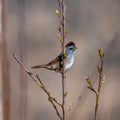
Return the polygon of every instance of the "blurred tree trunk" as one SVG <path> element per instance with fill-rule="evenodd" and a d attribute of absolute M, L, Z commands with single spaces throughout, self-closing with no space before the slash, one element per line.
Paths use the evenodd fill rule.
<path fill-rule="evenodd" d="M 26 34 L 25 27 L 26 26 L 25 19 L 25 0 L 18 0 L 18 15 L 17 13 L 18 17 L 18 48 L 19 46 L 18 50 L 19 48 L 20 59 L 22 62 L 23 63 L 26 65 L 27 63 L 26 57 L 27 58 L 26 54 L 27 56 L 26 51 L 26 43 L 25 38 Z M 19 89 L 20 93 L 20 97 L 19 95 L 20 99 L 18 100 L 20 100 L 19 107 L 19 119 L 22 120 L 26 120 L 27 118 L 27 113 L 26 115 L 27 107 L 27 82 L 26 78 L 27 79 L 26 75 L 21 69 L 20 67 L 20 91 Z"/>
<path fill-rule="evenodd" d="M 7 0 L 2 0 L 2 86 L 3 102 L 3 120 L 10 120 L 10 66 L 8 54 L 8 48 L 7 41 L 8 43 L 7 34 Z"/>

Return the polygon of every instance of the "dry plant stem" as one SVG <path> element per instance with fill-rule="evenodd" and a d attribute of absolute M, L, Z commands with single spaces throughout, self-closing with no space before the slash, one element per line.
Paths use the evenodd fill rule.
<path fill-rule="evenodd" d="M 61 28 L 62 40 L 61 47 L 63 55 L 64 55 L 65 51 L 65 0 L 61 0 L 61 17 L 62 19 Z M 66 95 L 65 97 L 66 90 L 66 86 L 65 75 L 65 68 L 64 70 L 65 62 L 63 58 L 63 64 L 62 77 L 62 99 L 63 97 L 62 104 L 62 108 L 63 116 L 63 120 L 66 120 L 66 114 L 65 107 L 66 101 L 65 103 L 66 99 Z"/>
<path fill-rule="evenodd" d="M 94 120 L 98 120 L 97 119 L 98 114 L 97 116 L 98 113 L 99 103 L 100 93 L 102 84 L 100 83 L 102 83 L 103 75 L 102 76 L 103 70 L 103 60 L 104 62 L 103 57 L 101 57 L 101 62 L 100 66 L 99 70 L 100 68 L 99 74 L 99 78 L 98 89 L 96 95 L 96 102 L 95 109 Z"/>
<path fill-rule="evenodd" d="M 59 31 L 60 37 L 61 46 L 61 50 L 63 54 L 63 68 L 61 74 L 62 72 L 62 106 L 63 120 L 66 120 L 66 114 L 65 107 L 66 101 L 65 103 L 66 99 L 66 94 L 65 96 L 66 91 L 66 87 L 65 74 L 64 66 L 65 66 L 64 56 L 65 50 L 65 6 L 66 8 L 65 4 L 65 0 L 58 0 L 59 9 L 60 11 L 56 14 L 59 16 L 60 28 L 58 31 Z"/>
<path fill-rule="evenodd" d="M 41 80 L 38 75 L 36 75 L 29 71 L 27 69 L 17 57 L 14 53 L 13 56 L 17 62 L 18 62 L 21 67 L 33 80 L 43 91 L 47 94 L 49 102 L 51 103 L 54 108 L 56 112 L 56 113 L 60 119 L 61 120 L 63 120 L 62 117 L 59 112 L 57 108 L 56 104 L 60 106 L 62 109 L 62 104 L 59 103 L 56 99 L 52 97 L 50 93 L 46 88 L 42 81 Z"/>

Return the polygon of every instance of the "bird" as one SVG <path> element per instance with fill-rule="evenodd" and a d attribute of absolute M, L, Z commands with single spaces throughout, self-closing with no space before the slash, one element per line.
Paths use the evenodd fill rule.
<path fill-rule="evenodd" d="M 77 48 L 74 42 L 72 41 L 68 42 L 65 46 L 65 53 L 61 52 L 56 58 L 52 60 L 48 63 L 47 64 L 37 65 L 30 68 L 36 69 L 34 68 L 46 68 L 46 69 L 61 73 L 63 72 L 63 59 L 64 61 L 64 71 L 67 72 L 72 66 L 74 62 L 74 58 L 76 51 Z"/>

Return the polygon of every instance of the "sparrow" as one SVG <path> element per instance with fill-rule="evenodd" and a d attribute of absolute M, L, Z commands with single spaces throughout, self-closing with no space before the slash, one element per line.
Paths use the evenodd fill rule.
<path fill-rule="evenodd" d="M 66 72 L 70 69 L 74 62 L 74 56 L 76 52 L 77 47 L 76 47 L 75 43 L 71 41 L 72 42 L 68 42 L 65 47 L 65 53 L 63 54 L 62 52 L 54 59 L 48 63 L 47 64 L 39 65 L 31 67 L 32 68 L 45 68 L 49 70 L 52 70 L 57 72 L 62 73 L 63 65 L 63 59 L 64 61 L 64 71 Z"/>

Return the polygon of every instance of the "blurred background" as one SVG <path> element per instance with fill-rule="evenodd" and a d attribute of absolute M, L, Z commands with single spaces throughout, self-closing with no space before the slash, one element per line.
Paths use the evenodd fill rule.
<path fill-rule="evenodd" d="M 78 49 L 75 56 L 75 62 L 71 69 L 68 71 L 67 78 L 67 89 L 68 93 L 67 98 L 67 108 L 73 109 L 69 112 L 67 112 L 70 120 L 93 120 L 94 114 L 95 101 L 95 97 L 94 93 L 88 90 L 86 81 L 84 77 L 89 76 L 95 83 L 95 87 L 97 87 L 97 79 L 98 75 L 96 67 L 98 63 L 98 54 L 97 52 L 100 47 L 105 53 L 104 73 L 106 77 L 106 81 L 102 88 L 100 102 L 99 115 L 98 113 L 99 120 L 119 120 L 120 116 L 120 96 L 119 92 L 120 84 L 120 26 L 120 0 L 66 0 L 67 10 L 66 15 L 69 20 L 67 26 L 69 29 L 69 33 L 65 42 L 74 41 Z M 41 79 L 45 84 L 47 88 L 51 91 L 52 95 L 61 101 L 61 75 L 44 69 L 31 70 L 30 67 L 34 65 L 46 63 L 53 59 L 59 54 L 61 50 L 60 43 L 57 37 L 57 31 L 58 19 L 55 13 L 55 9 L 58 8 L 57 0 L 9 0 L 7 6 L 8 13 L 7 20 L 7 25 L 8 51 L 10 66 L 10 114 L 11 120 L 57 120 L 58 118 L 46 95 L 32 80 L 29 76 L 25 76 L 18 64 L 14 59 L 12 55 L 14 53 L 20 58 L 21 58 L 28 69 L 35 73 L 39 75 Z M 2 120 L 2 78 L 0 84 L 0 119 Z M 2 38 L 0 41 L 0 59 L 1 57 Z M 80 100 L 78 100 L 78 96 L 82 96 Z"/>

